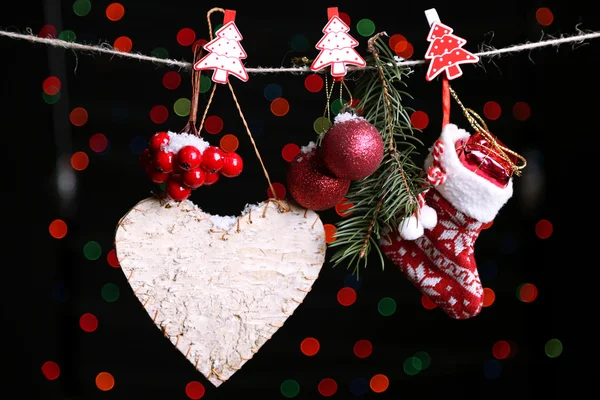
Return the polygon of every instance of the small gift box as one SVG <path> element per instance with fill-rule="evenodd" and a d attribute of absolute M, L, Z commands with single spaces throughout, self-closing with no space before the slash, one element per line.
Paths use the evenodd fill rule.
<path fill-rule="evenodd" d="M 502 148 L 507 149 L 500 141 L 488 133 L 484 134 L 477 132 L 465 140 L 461 139 L 456 142 L 456 151 L 460 161 L 465 167 L 492 182 L 502 188 L 507 186 L 511 177 L 514 173 L 514 166 L 518 164 L 518 159 L 514 154 L 507 152 L 502 152 Z M 495 141 L 496 145 L 491 141 L 492 137 Z"/>

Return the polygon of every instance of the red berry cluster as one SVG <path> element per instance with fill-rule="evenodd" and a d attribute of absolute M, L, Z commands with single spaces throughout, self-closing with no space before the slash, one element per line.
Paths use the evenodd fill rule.
<path fill-rule="evenodd" d="M 149 146 L 140 156 L 141 167 L 145 169 L 152 182 L 159 184 L 166 183 L 165 192 L 170 198 L 176 201 L 181 201 L 186 199 L 191 195 L 191 191 L 200 187 L 212 185 L 218 181 L 221 175 L 230 178 L 240 175 L 243 169 L 243 162 L 240 156 L 234 152 L 224 152 L 218 147 L 210 146 L 202 152 L 194 146 L 190 145 L 184 146 L 176 153 L 166 151 L 163 147 L 169 144 L 170 138 L 167 132 L 158 132 L 149 140 Z"/>

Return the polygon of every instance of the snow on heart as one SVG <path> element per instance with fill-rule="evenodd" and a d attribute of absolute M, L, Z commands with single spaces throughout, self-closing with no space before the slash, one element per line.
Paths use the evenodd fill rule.
<path fill-rule="evenodd" d="M 282 201 L 276 202 L 270 201 L 247 207 L 239 217 L 220 217 L 207 214 L 188 200 L 178 203 L 170 203 L 157 198 L 149 198 L 140 202 L 123 217 L 117 228 L 115 239 L 117 258 L 135 294 L 155 323 L 170 340 L 203 375 L 217 387 L 226 381 L 250 359 L 279 328 L 302 302 L 317 278 L 325 259 L 326 244 L 323 224 L 316 213 Z"/>

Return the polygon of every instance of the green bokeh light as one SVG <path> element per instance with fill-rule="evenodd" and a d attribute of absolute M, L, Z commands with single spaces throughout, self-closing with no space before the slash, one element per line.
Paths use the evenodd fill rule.
<path fill-rule="evenodd" d="M 206 93 L 210 89 L 212 85 L 212 81 L 209 77 L 205 75 L 201 75 L 200 80 L 200 93 Z"/>
<path fill-rule="evenodd" d="M 408 357 L 404 362 L 403 366 L 404 372 L 408 375 L 414 375 L 418 374 L 421 370 L 422 368 L 422 364 L 420 359 L 416 357 Z"/>
<path fill-rule="evenodd" d="M 393 314 L 396 310 L 396 302 L 391 298 L 387 297 L 380 300 L 378 306 L 378 310 L 381 315 L 385 316 L 389 316 Z"/>
<path fill-rule="evenodd" d="M 309 47 L 309 42 L 307 38 L 303 35 L 302 34 L 298 34 L 293 36 L 290 42 L 291 47 L 294 51 L 301 52 L 307 51 Z"/>
<path fill-rule="evenodd" d="M 361 36 L 366 37 L 371 36 L 375 31 L 375 25 L 373 21 L 369 19 L 361 19 L 357 24 L 356 28 L 358 32 Z"/>
<path fill-rule="evenodd" d="M 216 35 L 216 33 L 223 25 L 224 24 L 219 24 L 215 26 L 213 30 L 213 35 Z"/>
<path fill-rule="evenodd" d="M 61 96 L 60 92 L 59 92 L 54 95 L 48 95 L 47 93 L 43 92 L 42 91 L 42 96 L 44 101 L 48 104 L 55 104 L 60 100 Z"/>
<path fill-rule="evenodd" d="M 69 42 L 75 42 L 76 40 L 76 34 L 71 30 L 64 30 L 58 35 L 58 39 Z"/>
<path fill-rule="evenodd" d="M 179 98 L 174 104 L 174 110 L 177 115 L 180 116 L 184 117 L 189 115 L 190 111 L 191 103 L 189 99 L 185 98 Z"/>
<path fill-rule="evenodd" d="M 283 381 L 280 388 L 282 395 L 288 398 L 292 398 L 297 396 L 298 395 L 300 390 L 300 386 L 297 381 L 290 379 Z"/>
<path fill-rule="evenodd" d="M 88 260 L 97 260 L 101 255 L 102 251 L 100 246 L 97 242 L 93 241 L 90 241 L 85 244 L 83 249 L 84 255 Z"/>
<path fill-rule="evenodd" d="M 168 51 L 165 48 L 161 47 L 157 47 L 151 51 L 151 55 L 154 57 L 162 59 L 165 59 L 169 57 Z M 158 65 L 158 63 L 154 62 L 152 62 L 156 65 Z"/>
<path fill-rule="evenodd" d="M 76 0 L 73 4 L 73 10 L 75 14 L 82 17 L 88 15 L 91 10 L 92 5 L 90 0 Z"/>
<path fill-rule="evenodd" d="M 116 301 L 119 297 L 120 296 L 120 292 L 119 287 L 112 283 L 107 283 L 102 287 L 101 291 L 101 295 L 104 300 L 108 302 L 112 302 Z"/>
<path fill-rule="evenodd" d="M 317 134 L 320 134 L 326 132 L 331 127 L 331 123 L 328 118 L 324 117 L 320 117 L 315 120 L 313 124 L 313 128 Z"/>
<path fill-rule="evenodd" d="M 158 185 L 160 189 L 164 192 L 166 189 L 166 183 L 162 183 Z"/>
<path fill-rule="evenodd" d="M 421 370 L 427 369 L 430 365 L 431 363 L 431 359 L 428 353 L 423 351 L 420 351 L 415 353 L 414 357 L 418 358 L 420 360 L 421 364 Z"/>
<path fill-rule="evenodd" d="M 343 106 L 348 103 L 346 99 L 340 98 L 342 99 L 338 98 L 331 102 L 330 108 L 332 113 L 336 115 L 340 112 Z"/>
<path fill-rule="evenodd" d="M 551 339 L 546 343 L 545 348 L 545 352 L 548 357 L 553 358 L 560 356 L 563 350 L 563 346 L 560 340 L 556 339 Z"/>

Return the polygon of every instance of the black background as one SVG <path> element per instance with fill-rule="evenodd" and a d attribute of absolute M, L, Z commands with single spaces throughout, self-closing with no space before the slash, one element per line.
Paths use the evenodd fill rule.
<path fill-rule="evenodd" d="M 3 218 L 4 292 L 3 309 L 6 379 L 2 390 L 16 389 L 16 399 L 187 399 L 184 386 L 193 379 L 205 383 L 205 399 L 281 398 L 280 383 L 295 378 L 302 388 L 297 398 L 322 398 L 316 388 L 321 378 L 334 378 L 340 387 L 333 398 L 351 399 L 350 382 L 382 373 L 390 378 L 390 388 L 383 394 L 368 391 L 361 398 L 538 398 L 557 398 L 563 389 L 578 390 L 567 377 L 573 366 L 565 360 L 574 347 L 567 336 L 580 320 L 576 314 L 583 306 L 580 268 L 595 268 L 581 251 L 584 236 L 569 225 L 582 219 L 588 197 L 581 183 L 593 178 L 592 164 L 597 110 L 599 42 L 514 53 L 464 69 L 465 75 L 452 84 L 465 104 L 481 112 L 487 100 L 501 104 L 502 116 L 488 125 L 504 143 L 529 158 L 525 176 L 515 179 L 515 195 L 476 242 L 476 256 L 484 286 L 495 290 L 497 301 L 472 320 L 452 321 L 442 311 L 423 308 L 420 294 L 390 262 L 382 272 L 375 262 L 361 276 L 356 304 L 343 308 L 336 300 L 337 291 L 348 283 L 348 271 L 326 264 L 304 303 L 257 355 L 217 390 L 160 334 L 133 294 L 121 270 L 110 267 L 106 261 L 118 219 L 153 190 L 130 147 L 132 139 L 166 129 L 179 131 L 187 120 L 171 111 L 176 99 L 190 96 L 189 73 L 182 70 L 183 83 L 176 91 L 167 90 L 160 81 L 169 67 L 103 55 L 78 53 L 0 37 L 4 156 Z M 444 21 L 476 51 L 483 42 L 500 47 L 583 29 L 600 30 L 600 19 L 592 13 L 592 2 L 526 1 L 384 2 L 286 2 L 122 1 L 127 11 L 122 21 L 110 22 L 103 13 L 108 1 L 94 0 L 91 13 L 83 18 L 73 14 L 72 1 L 21 1 L 1 8 L 0 27 L 5 30 L 36 33 L 46 23 L 76 32 L 78 42 L 95 44 L 125 35 L 132 39 L 135 51 L 148 55 L 156 46 L 168 49 L 170 58 L 191 61 L 191 49 L 177 44 L 176 35 L 181 28 L 192 27 L 200 38 L 207 38 L 206 11 L 215 6 L 237 10 L 237 24 L 244 38 L 247 66 L 289 66 L 292 56 L 314 57 L 329 6 L 336 6 L 352 18 L 351 34 L 361 42 L 358 50 L 364 57 L 366 40 L 356 32 L 356 22 L 364 17 L 375 21 L 377 31 L 403 34 L 415 46 L 414 59 L 425 52 L 428 27 L 423 11 L 434 6 Z M 273 181 L 285 183 L 286 162 L 280 155 L 286 143 L 305 144 L 315 138 L 312 122 L 323 113 L 325 93 L 309 93 L 300 74 L 251 75 L 249 82 L 232 81 Z M 235 215 L 247 204 L 265 200 L 267 186 L 229 92 L 219 87 L 211 111 L 226 121 L 222 134 L 205 136 L 215 145 L 224 132 L 237 134 L 246 166 L 242 176 L 193 193 L 192 200 L 211 213 Z M 410 107 L 427 112 L 431 122 L 421 135 L 427 147 L 438 137 L 441 122 L 440 83 L 424 81 L 425 68 L 418 66 L 409 81 Z M 57 196 L 56 173 L 76 150 L 89 153 L 90 166 L 76 174 L 76 194 L 70 202 Z M 497 340 L 509 340 L 516 350 L 509 359 L 499 361 L 502 373 L 493 380 L 484 375 L 484 364 L 493 359 L 492 346 Z M 280 84 L 291 108 L 285 117 L 274 117 L 262 90 L 270 83 Z M 412 377 L 403 372 L 403 361 L 419 350 L 431 355 L 431 367 Z M 62 78 L 61 100 L 53 106 L 42 100 L 42 81 L 51 74 Z M 515 296 L 519 284 L 533 282 L 540 292 L 534 303 L 523 303 Z M 298 344 L 308 336 L 319 338 L 322 350 L 314 357 L 303 356 Z M 55 240 L 47 233 L 50 221 L 63 218 L 70 228 L 65 239 Z M 94 133 L 105 133 L 110 147 L 103 154 L 92 153 L 87 142 Z M 79 329 L 79 317 L 88 311 L 98 316 L 99 329 L 90 334 Z M 93 379 L 104 370 L 115 376 L 115 388 L 105 393 L 97 389 Z M 361 338 L 373 342 L 373 355 L 361 360 L 352 353 L 353 344 Z M 149 118 L 150 109 L 160 103 L 171 109 L 167 123 L 156 125 Z M 511 114 L 512 105 L 520 100 L 531 104 L 531 119 L 519 122 Z M 546 341 L 558 337 L 566 348 L 561 356 L 552 360 L 543 352 Z M 121 289 L 121 297 L 114 304 L 103 301 L 99 290 L 109 281 Z M 80 128 L 69 124 L 69 111 L 82 106 L 89 112 L 89 122 Z M 535 9 L 544 6 L 554 11 L 555 21 L 548 27 L 541 27 L 535 20 Z M 399 306 L 393 315 L 385 318 L 376 311 L 382 297 L 392 297 Z M 102 256 L 93 262 L 84 258 L 83 245 L 92 239 L 102 246 Z M 40 367 L 50 359 L 61 365 L 60 378 L 46 381 Z M 534 232 L 539 219 L 551 220 L 555 233 L 543 241 Z M 311 44 L 306 52 L 293 52 L 289 43 L 294 34 L 304 34 Z M 333 210 L 320 213 L 325 223 L 334 223 L 338 217 Z M 465 128 L 467 123 L 454 106 L 452 120 Z M 56 288 L 66 288 L 57 298 Z M 202 97 L 200 113 L 207 104 Z"/>

